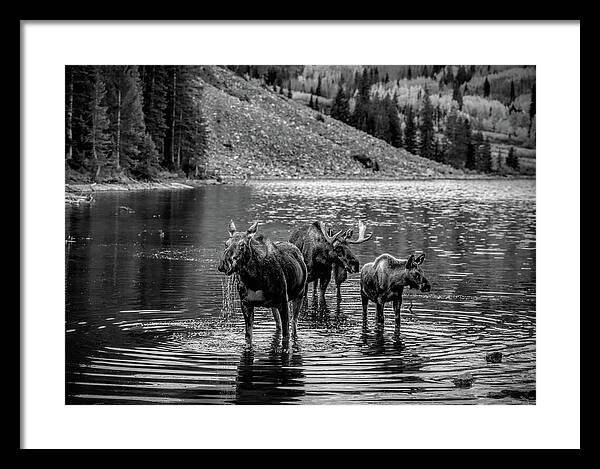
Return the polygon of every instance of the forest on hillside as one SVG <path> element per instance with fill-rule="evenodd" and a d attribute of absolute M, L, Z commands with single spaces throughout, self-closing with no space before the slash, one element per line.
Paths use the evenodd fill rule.
<path fill-rule="evenodd" d="M 310 66 L 228 65 L 228 69 L 247 80 L 253 81 L 269 92 L 277 93 L 318 111 L 317 117 L 327 115 L 416 155 L 472 172 L 511 174 L 525 173 L 520 164 L 533 158 L 519 158 L 535 154 L 535 66 L 453 66 L 449 65 L 417 66 Z M 118 181 L 124 178 L 155 180 L 175 175 L 191 178 L 204 178 L 209 176 L 206 172 L 208 130 L 202 107 L 203 79 L 207 79 L 207 67 L 195 66 L 104 65 L 100 66 L 65 66 L 65 170 L 70 180 Z"/>
<path fill-rule="evenodd" d="M 534 66 L 450 65 L 354 66 L 272 66 L 236 65 L 228 68 L 248 79 L 258 79 L 275 92 L 288 95 L 322 113 L 331 116 L 411 153 L 459 168 L 484 172 L 520 173 L 518 153 L 535 154 L 536 113 L 535 96 L 536 71 Z M 492 161 L 492 146 L 496 154 L 495 162 Z M 498 154 L 506 150 L 502 159 Z"/>
<path fill-rule="evenodd" d="M 66 170 L 70 177 L 90 177 L 94 180 L 118 180 L 124 176 L 142 180 L 154 180 L 163 172 L 182 172 L 191 177 L 201 177 L 206 147 L 206 128 L 200 103 L 202 88 L 198 80 L 201 72 L 199 67 L 189 66 L 65 66 L 65 156 Z"/>

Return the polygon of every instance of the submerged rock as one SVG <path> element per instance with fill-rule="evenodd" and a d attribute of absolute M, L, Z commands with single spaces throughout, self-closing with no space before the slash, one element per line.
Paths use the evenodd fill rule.
<path fill-rule="evenodd" d="M 474 377 L 469 373 L 467 372 L 453 379 L 455 386 L 463 388 L 471 387 L 474 381 Z"/>
<path fill-rule="evenodd" d="M 502 358 L 503 356 L 501 352 L 491 352 L 487 354 L 486 355 L 486 361 L 490 363 L 498 363 L 502 362 Z"/>

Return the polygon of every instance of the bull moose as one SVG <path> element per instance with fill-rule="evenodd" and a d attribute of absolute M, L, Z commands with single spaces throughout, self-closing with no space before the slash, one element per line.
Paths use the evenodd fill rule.
<path fill-rule="evenodd" d="M 418 289 L 422 292 L 428 292 L 432 289 L 421 268 L 426 255 L 422 254 L 415 258 L 413 253 L 406 261 L 398 259 L 388 253 L 379 255 L 373 262 L 365 263 L 361 270 L 360 286 L 363 311 L 363 321 L 366 322 L 368 305 L 369 301 L 376 303 L 376 322 L 384 323 L 384 307 L 386 302 L 392 301 L 395 315 L 396 329 L 400 328 L 400 312 L 402 301 L 402 296 L 404 288 Z"/>
<path fill-rule="evenodd" d="M 371 237 L 364 238 L 366 227 L 361 221 L 359 225 L 359 238 L 351 241 L 352 230 L 341 230 L 334 234 L 323 222 L 316 221 L 310 225 L 296 229 L 292 232 L 289 241 L 300 249 L 308 270 L 307 285 L 314 282 L 314 288 L 317 289 L 317 281 L 320 288 L 320 302 L 324 303 L 326 290 L 331 278 L 333 266 L 336 266 L 337 271 L 336 283 L 338 287 L 338 298 L 340 295 L 339 284 L 345 280 L 347 276 L 346 272 L 355 273 L 359 272 L 359 263 L 347 244 L 357 244 L 366 241 Z"/>
<path fill-rule="evenodd" d="M 229 237 L 225 242 L 225 249 L 220 258 L 218 270 L 228 275 L 237 274 L 239 279 L 238 290 L 245 323 L 245 338 L 251 342 L 255 307 L 270 307 L 273 313 L 277 330 L 282 329 L 282 339 L 284 343 L 289 341 L 289 307 L 288 302 L 292 302 L 292 332 L 296 334 L 298 317 L 305 291 L 307 278 L 307 269 L 301 252 L 296 246 L 288 242 L 273 242 L 262 235 L 256 235 L 258 222 L 253 223 L 246 231 L 237 231 L 233 219 L 228 227 Z"/>

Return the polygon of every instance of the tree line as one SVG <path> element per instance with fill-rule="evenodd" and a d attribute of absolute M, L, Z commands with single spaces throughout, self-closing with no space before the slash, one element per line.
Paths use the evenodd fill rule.
<path fill-rule="evenodd" d="M 243 66 L 228 67 L 238 74 L 261 80 L 274 91 L 283 94 L 286 86 L 288 98 L 292 96 L 292 90 L 310 93 L 309 107 L 344 122 L 409 152 L 457 167 L 486 172 L 492 171 L 491 145 L 480 130 L 504 133 L 528 146 L 535 145 L 535 68 L 528 66 L 464 66 L 432 65 L 410 66 L 368 66 L 364 67 L 332 66 Z M 506 165 L 513 168 L 518 166 L 518 158 L 512 154 Z"/>
<path fill-rule="evenodd" d="M 65 133 L 65 159 L 67 168 L 91 176 L 94 180 L 115 178 L 125 175 L 138 179 L 153 180 L 161 171 L 184 172 L 190 177 L 200 177 L 205 166 L 206 128 L 200 105 L 202 89 L 197 79 L 199 71 L 194 66 L 145 66 L 118 65 L 114 66 L 65 66 Z"/>
<path fill-rule="evenodd" d="M 396 96 L 392 97 L 388 95 L 382 98 L 370 94 L 370 79 L 365 68 L 357 94 L 354 110 L 350 111 L 349 97 L 341 84 L 332 104 L 331 116 L 385 141 L 396 148 L 403 148 L 414 154 L 456 167 L 488 172 L 492 170 L 491 145 L 483 136 L 481 132 L 472 132 L 468 118 L 459 115 L 457 107 L 444 117 L 432 107 L 429 92 L 425 90 L 422 97 L 422 105 L 417 112 L 408 104 L 402 109 L 398 108 Z M 442 127 L 444 132 L 435 132 Z M 441 118 L 444 125 L 440 125 Z M 404 122 L 402 126 L 401 115 Z"/>

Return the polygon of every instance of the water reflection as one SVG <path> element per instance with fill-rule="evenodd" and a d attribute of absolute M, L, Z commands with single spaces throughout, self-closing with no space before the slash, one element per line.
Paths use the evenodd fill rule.
<path fill-rule="evenodd" d="M 189 191 L 166 191 L 98 194 L 94 204 L 66 207 L 65 257 L 66 299 L 66 402 L 71 403 L 284 403 L 419 402 L 528 403 L 510 396 L 535 394 L 535 271 L 535 181 L 409 181 L 405 182 L 275 181 L 236 186 L 211 186 Z M 217 258 L 231 218 L 245 222 L 260 220 L 259 231 L 276 240 L 286 240 L 295 226 L 321 219 L 341 228 L 365 219 L 374 238 L 352 249 L 362 265 L 384 251 L 402 258 L 415 251 L 426 252 L 426 274 L 433 286 L 431 293 L 405 292 L 400 330 L 396 332 L 391 307 L 387 307 L 384 328 L 375 327 L 373 304 L 369 306 L 367 329 L 363 323 L 358 274 L 352 274 L 342 286 L 342 303 L 336 301 L 335 286 L 330 285 L 323 305 L 310 289 L 299 319 L 298 336 L 287 352 L 273 347 L 275 329 L 270 311 L 257 309 L 253 348 L 245 349 L 242 313 L 223 311 L 222 279 L 217 271 Z M 455 390 L 451 377 L 466 370 L 478 375 L 475 386 L 467 390 Z M 484 361 L 486 352 L 500 350 L 507 359 L 493 368 Z"/>
<path fill-rule="evenodd" d="M 248 346 L 243 349 L 237 370 L 235 404 L 276 404 L 296 401 L 305 394 L 304 388 L 303 361 L 297 341 L 290 347 L 286 348 L 281 345 L 281 332 L 276 332 L 273 336 L 267 356 L 256 353 L 253 346 Z"/>

